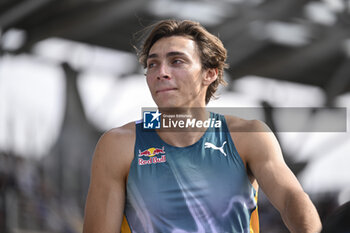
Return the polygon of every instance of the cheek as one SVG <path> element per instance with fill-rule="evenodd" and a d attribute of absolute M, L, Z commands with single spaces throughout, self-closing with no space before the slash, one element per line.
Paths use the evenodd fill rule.
<path fill-rule="evenodd" d="M 152 83 L 152 79 L 148 77 L 146 77 L 146 82 L 149 89 L 152 90 L 152 85 L 153 87 Z"/>
<path fill-rule="evenodd" d="M 200 72 L 196 72 L 196 74 L 195 72 L 193 76 L 192 74 L 191 80 L 191 84 L 193 87 L 194 88 L 200 88 L 203 80 L 202 74 Z"/>

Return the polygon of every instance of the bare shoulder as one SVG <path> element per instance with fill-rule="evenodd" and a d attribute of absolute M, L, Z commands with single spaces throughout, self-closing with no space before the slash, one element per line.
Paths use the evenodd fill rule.
<path fill-rule="evenodd" d="M 112 145 L 113 144 L 117 144 L 121 143 L 122 144 L 129 141 L 134 139 L 135 137 L 135 124 L 134 122 L 130 122 L 130 123 L 124 125 L 120 127 L 114 128 L 109 130 L 102 135 L 99 142 L 103 141 L 104 142 L 109 143 L 113 141 Z"/>
<path fill-rule="evenodd" d="M 130 149 L 133 149 L 133 145 L 135 138 L 135 124 L 136 123 L 132 122 L 118 128 L 114 128 L 104 133 L 99 140 L 97 145 L 97 149 L 99 149 L 108 150 L 104 152 L 109 152 L 109 151 L 113 152 L 117 150 L 118 151 L 126 152 Z"/>
<path fill-rule="evenodd" d="M 230 134 L 243 161 L 246 164 L 253 160 L 267 159 L 267 156 L 274 156 L 279 153 L 280 148 L 276 138 L 269 128 L 264 122 L 257 120 L 247 120 L 243 119 L 233 116 L 225 116 L 230 133 Z M 272 150 L 278 153 L 264 153 Z"/>
<path fill-rule="evenodd" d="M 109 130 L 102 135 L 97 144 L 94 155 L 93 164 L 95 166 L 99 164 L 104 167 L 107 171 L 116 171 L 121 172 L 123 176 L 127 175 L 129 167 L 132 161 L 134 153 L 134 146 L 136 134 L 135 131 L 135 122 L 131 122 L 123 126 Z"/>
<path fill-rule="evenodd" d="M 228 129 L 229 127 L 230 132 L 238 132 L 242 133 L 253 132 L 271 132 L 271 131 L 267 125 L 263 122 L 259 120 L 248 120 L 244 119 L 234 116 L 229 115 L 225 115 L 225 120 L 226 118 Z"/>

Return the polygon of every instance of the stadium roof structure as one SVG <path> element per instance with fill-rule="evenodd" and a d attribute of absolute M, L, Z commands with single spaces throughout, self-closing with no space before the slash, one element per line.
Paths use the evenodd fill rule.
<path fill-rule="evenodd" d="M 167 18 L 192 19 L 201 22 L 208 30 L 221 38 L 228 50 L 229 74 L 232 79 L 237 79 L 247 75 L 254 75 L 276 79 L 318 86 L 326 91 L 329 105 L 337 95 L 350 91 L 350 6 L 349 1 L 343 0 L 332 1 L 286 0 L 193 0 L 189 1 L 179 0 L 60 0 L 1 0 L 0 5 L 0 28 L 2 37 L 14 29 L 24 32 L 24 39 L 20 46 L 9 52 L 16 53 L 31 53 L 33 47 L 39 42 L 52 37 L 65 39 L 123 51 L 133 51 L 134 38 L 135 34 L 156 21 Z M 6 48 L 2 46 L 2 52 L 7 52 Z"/>

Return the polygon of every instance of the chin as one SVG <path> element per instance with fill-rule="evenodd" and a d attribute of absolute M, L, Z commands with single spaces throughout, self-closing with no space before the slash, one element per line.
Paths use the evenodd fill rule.
<path fill-rule="evenodd" d="M 173 103 L 161 102 L 163 103 L 156 103 L 159 109 L 160 108 L 174 108 L 179 107 L 179 106 Z"/>
<path fill-rule="evenodd" d="M 154 101 L 158 107 L 158 108 L 167 107 L 176 107 L 177 105 L 175 100 L 174 99 L 174 98 L 169 97 L 165 98 L 164 96 L 160 97 L 159 96 L 152 99 L 154 100 Z"/>

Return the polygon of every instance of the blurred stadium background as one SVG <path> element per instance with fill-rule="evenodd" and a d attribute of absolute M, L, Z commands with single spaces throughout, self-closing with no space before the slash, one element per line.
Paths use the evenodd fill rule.
<path fill-rule="evenodd" d="M 210 107 L 260 107 L 262 119 L 278 132 L 278 118 L 270 107 L 344 107 L 350 107 L 350 0 L 148 0 L 0 0 L 0 232 L 73 233 L 82 231 L 84 205 L 89 183 L 90 165 L 93 151 L 98 139 L 104 131 L 141 117 L 141 107 L 155 107 L 147 88 L 142 67 L 138 64 L 133 47 L 139 43 L 136 33 L 158 20 L 167 18 L 190 19 L 201 22 L 208 30 L 222 39 L 228 51 L 230 68 L 224 76 L 230 85 L 219 90 L 220 98 L 210 103 Z M 350 200 L 350 136 L 348 132 L 309 132 L 280 132 L 276 133 L 281 144 L 285 159 L 315 204 L 323 221 L 339 206 Z M 260 190 L 259 208 L 261 223 L 261 232 L 287 232 L 278 214 Z M 307 117 L 306 128 L 321 116 L 310 109 L 303 117 Z M 333 120 L 326 117 L 323 122 L 327 123 Z"/>

